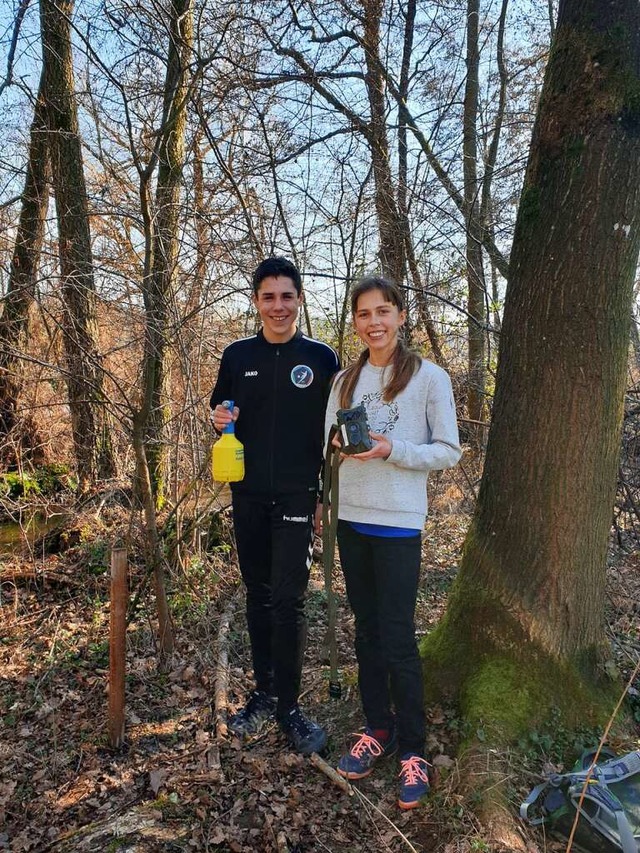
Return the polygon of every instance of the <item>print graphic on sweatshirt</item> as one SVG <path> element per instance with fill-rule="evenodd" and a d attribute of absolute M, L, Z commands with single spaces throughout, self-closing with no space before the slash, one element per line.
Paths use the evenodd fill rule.
<path fill-rule="evenodd" d="M 363 395 L 362 401 L 366 408 L 370 431 L 380 434 L 386 434 L 393 431 L 399 418 L 398 402 L 394 400 L 387 402 L 382 399 L 382 391 L 377 391 Z"/>

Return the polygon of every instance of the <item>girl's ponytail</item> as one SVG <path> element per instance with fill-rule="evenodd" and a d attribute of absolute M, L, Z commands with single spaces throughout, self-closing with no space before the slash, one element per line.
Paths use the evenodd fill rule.
<path fill-rule="evenodd" d="M 339 400 L 341 408 L 350 408 L 352 404 L 353 393 L 358 381 L 361 372 L 368 359 L 369 353 L 368 348 L 360 353 L 358 360 L 348 367 L 345 370 L 340 378 L 340 393 Z"/>

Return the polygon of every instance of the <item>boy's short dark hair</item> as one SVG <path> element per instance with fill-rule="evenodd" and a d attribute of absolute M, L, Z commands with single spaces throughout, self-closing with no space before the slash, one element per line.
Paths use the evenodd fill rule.
<path fill-rule="evenodd" d="M 266 278 L 272 276 L 274 277 L 283 276 L 290 278 L 293 282 L 299 297 L 302 289 L 301 275 L 296 266 L 290 261 L 283 257 L 271 257 L 265 259 L 259 264 L 254 273 L 252 279 L 253 292 L 257 295 L 261 282 Z"/>

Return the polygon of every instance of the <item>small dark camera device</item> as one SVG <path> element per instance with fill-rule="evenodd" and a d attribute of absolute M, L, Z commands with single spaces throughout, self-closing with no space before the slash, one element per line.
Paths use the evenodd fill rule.
<path fill-rule="evenodd" d="M 339 409 L 336 414 L 338 427 L 342 442 L 342 453 L 351 455 L 365 452 L 373 448 L 373 443 L 369 435 L 369 427 L 365 408 L 363 404 L 348 409 Z"/>

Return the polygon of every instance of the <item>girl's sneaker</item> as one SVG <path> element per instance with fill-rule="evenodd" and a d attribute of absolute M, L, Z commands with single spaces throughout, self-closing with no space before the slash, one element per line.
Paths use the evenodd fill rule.
<path fill-rule="evenodd" d="M 353 737 L 357 738 L 350 750 L 340 758 L 336 771 L 345 778 L 352 780 L 364 778 L 372 772 L 374 764 L 380 759 L 396 752 L 398 744 L 396 730 L 392 729 L 387 740 L 382 742 L 374 737 L 371 728 L 367 727 L 362 733 L 354 733 Z"/>
<path fill-rule="evenodd" d="M 400 788 L 398 804 L 401 809 L 412 809 L 420 805 L 420 800 L 429 793 L 430 787 L 429 769 L 431 765 L 422 757 L 415 753 L 407 753 L 401 757 Z"/>

